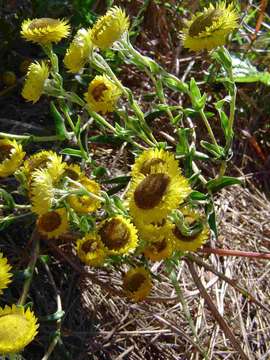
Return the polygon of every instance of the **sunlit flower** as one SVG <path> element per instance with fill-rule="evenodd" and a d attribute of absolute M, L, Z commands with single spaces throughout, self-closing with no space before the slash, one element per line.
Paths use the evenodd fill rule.
<path fill-rule="evenodd" d="M 183 33 L 182 35 L 184 47 L 188 48 L 191 50 L 198 51 L 204 49 L 210 50 L 218 46 L 225 45 L 228 34 L 238 27 L 238 16 L 233 4 L 233 2 L 226 7 L 226 1 L 219 1 L 215 6 L 212 4 L 201 12 L 196 13 L 187 24 L 187 27 L 183 29 Z"/>
<path fill-rule="evenodd" d="M 38 169 L 32 174 L 30 189 L 29 194 L 32 205 L 32 211 L 39 215 L 47 214 L 45 213 L 49 212 L 53 204 L 54 196 L 54 186 L 52 178 L 47 169 Z"/>
<path fill-rule="evenodd" d="M 37 333 L 37 330 L 39 326 L 37 323 L 37 319 L 32 311 L 28 307 L 26 311 L 22 306 L 11 305 L 13 307 L 5 306 L 4 308 L 0 308 L 0 354 L 6 354 L 17 353 L 21 351 L 33 340 Z"/>
<path fill-rule="evenodd" d="M 101 240 L 99 235 L 93 233 L 91 234 L 87 234 L 84 238 L 77 240 L 76 245 L 77 254 L 81 261 L 88 265 L 93 266 L 99 266 L 103 265 L 105 259 L 107 254 L 106 253 L 105 248 Z"/>
<path fill-rule="evenodd" d="M 148 258 L 153 261 L 158 261 L 169 258 L 172 254 L 173 250 L 173 244 L 170 238 L 166 237 L 164 237 L 158 241 L 149 243 L 143 250 L 144 256 Z"/>
<path fill-rule="evenodd" d="M 195 251 L 205 243 L 209 238 L 210 234 L 209 227 L 203 223 L 202 229 L 198 232 L 188 235 L 182 233 L 180 228 L 175 225 L 171 228 L 169 235 L 170 238 L 174 244 L 174 249 L 182 251 Z M 184 208 L 180 210 L 184 216 L 184 220 L 187 226 L 192 228 L 192 226 L 196 225 L 196 221 L 202 221 L 200 214 L 193 210 L 188 208 Z"/>
<path fill-rule="evenodd" d="M 160 170 L 161 168 L 166 173 L 172 176 L 178 175 L 180 173 L 180 169 L 177 161 L 174 157 L 173 153 L 166 151 L 162 149 L 154 149 L 150 149 L 145 151 L 136 159 L 134 164 L 132 168 L 131 174 L 133 178 L 140 174 L 146 175 L 150 174 L 152 166 L 154 168 L 158 166 Z"/>
<path fill-rule="evenodd" d="M 91 30 L 81 29 L 78 31 L 66 52 L 64 59 L 64 63 L 67 68 L 70 72 L 75 73 L 79 72 L 85 65 L 89 60 L 89 56 L 91 52 L 93 47 L 91 39 Z"/>
<path fill-rule="evenodd" d="M 63 175 L 64 178 L 66 176 L 75 181 L 79 181 L 80 179 L 81 178 L 85 176 L 84 172 L 83 172 L 78 164 L 66 164 L 65 169 Z"/>
<path fill-rule="evenodd" d="M 3 292 L 3 289 L 7 288 L 9 283 L 11 282 L 11 279 L 12 275 L 10 271 L 11 270 L 11 266 L 8 264 L 7 259 L 8 258 L 3 257 L 3 255 L 4 254 L 0 253 L 0 296 Z"/>
<path fill-rule="evenodd" d="M 107 77 L 104 75 L 98 75 L 91 81 L 88 88 L 88 92 L 84 94 L 86 100 L 90 109 L 93 111 L 98 112 L 105 113 L 114 111 L 117 102 L 121 94 L 121 90 Z"/>
<path fill-rule="evenodd" d="M 91 37 L 92 41 L 95 45 L 101 49 L 106 49 L 111 47 L 114 42 L 120 39 L 124 32 L 128 30 L 129 24 L 129 20 L 125 13 L 125 11 L 118 7 L 113 7 L 108 10 L 106 14 L 99 19 L 94 25 L 91 32 Z"/>
<path fill-rule="evenodd" d="M 55 43 L 59 42 L 62 38 L 66 38 L 69 34 L 70 26 L 66 20 L 62 20 L 49 18 L 41 18 L 37 19 L 29 19 L 25 20 L 22 24 L 21 33 L 22 37 L 29 41 L 43 45 L 54 42 Z"/>
<path fill-rule="evenodd" d="M 135 218 L 134 221 L 135 225 L 138 230 L 139 237 L 144 240 L 148 242 L 154 242 L 159 241 L 168 235 L 169 232 L 171 227 L 171 224 L 165 219 L 163 218 L 160 222 L 145 223 L 143 218 Z"/>
<path fill-rule="evenodd" d="M 0 178 L 5 177 L 6 177 L 12 174 L 18 169 L 22 162 L 25 155 L 23 151 L 22 145 L 16 142 L 16 140 L 2 139 L 0 139 Z"/>
<path fill-rule="evenodd" d="M 49 69 L 47 64 L 43 61 L 41 62 L 34 62 L 29 66 L 24 85 L 22 92 L 22 96 L 27 100 L 32 102 L 35 103 L 39 100 L 44 90 L 45 81 L 48 79 L 49 75 Z"/>
<path fill-rule="evenodd" d="M 191 190 L 187 179 L 179 173 L 171 177 L 169 173 L 164 172 L 162 165 L 151 167 L 151 173 L 146 175 L 140 174 L 135 177 L 131 184 L 128 196 L 130 213 L 134 219 L 135 224 L 139 219 L 143 219 L 145 224 L 161 222 L 172 210 L 177 208 L 180 203 L 182 203 L 189 194 Z"/>
<path fill-rule="evenodd" d="M 89 192 L 89 196 L 88 194 L 79 195 L 79 194 L 70 195 L 68 198 L 69 205 L 77 212 L 82 214 L 86 214 L 92 212 L 93 212 L 99 208 L 101 204 L 100 205 L 100 200 L 97 198 L 100 194 L 100 187 L 98 183 L 84 176 L 80 180 L 81 185 Z M 76 190 L 79 189 L 79 186 L 73 185 Z M 93 196 L 90 195 L 93 194 Z"/>
<path fill-rule="evenodd" d="M 60 209 L 53 210 L 46 213 L 40 216 L 37 221 L 37 228 L 40 233 L 49 239 L 53 238 L 57 239 L 61 235 L 68 231 L 68 223 L 67 212 L 65 208 L 58 208 Z"/>
<path fill-rule="evenodd" d="M 143 300 L 148 296 L 150 292 L 152 287 L 151 278 L 149 273 L 145 268 L 141 267 L 135 267 L 137 268 L 130 269 L 125 275 L 123 279 L 123 287 L 124 291 L 126 294 L 126 296 L 136 302 L 142 301 Z"/>
<path fill-rule="evenodd" d="M 126 254 L 132 251 L 137 247 L 138 239 L 137 235 L 137 231 L 133 224 L 127 219 L 120 215 L 104 220 L 98 227 L 98 232 L 105 247 L 110 255 L 122 254 Z"/>

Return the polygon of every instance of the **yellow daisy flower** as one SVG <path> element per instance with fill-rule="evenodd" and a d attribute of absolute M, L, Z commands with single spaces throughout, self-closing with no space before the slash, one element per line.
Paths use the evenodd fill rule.
<path fill-rule="evenodd" d="M 39 100 L 44 90 L 45 81 L 48 79 L 49 75 L 49 69 L 47 64 L 43 61 L 41 63 L 37 62 L 34 62 L 29 66 L 24 85 L 22 92 L 22 95 L 26 100 L 31 101 L 35 103 Z"/>
<path fill-rule="evenodd" d="M 81 179 L 79 178 L 85 177 L 85 175 L 83 171 L 81 169 L 79 165 L 75 164 L 66 164 L 65 169 L 63 175 L 64 178 L 66 176 L 75 181 L 79 181 Z"/>
<path fill-rule="evenodd" d="M 154 242 L 149 243 L 143 250 L 144 256 L 153 261 L 158 261 L 169 258 L 172 254 L 173 250 L 173 244 L 170 238 L 164 237 L 161 240 Z"/>
<path fill-rule="evenodd" d="M 66 167 L 66 163 L 62 161 L 62 157 L 58 155 L 52 151 L 41 151 L 31 156 L 26 160 L 25 160 L 23 165 L 20 170 L 24 175 L 29 182 L 35 170 L 40 169 L 47 169 L 51 177 L 53 182 L 58 182 L 63 175 Z"/>
<path fill-rule="evenodd" d="M 68 231 L 68 221 L 67 212 L 65 208 L 58 208 L 60 209 L 53 210 L 46 213 L 40 216 L 37 221 L 37 228 L 40 233 L 49 239 L 53 238 L 57 239 L 61 235 Z"/>
<path fill-rule="evenodd" d="M 136 302 L 142 301 L 143 300 L 148 296 L 150 292 L 152 287 L 151 278 L 149 272 L 143 267 L 137 267 L 132 269 L 131 269 L 124 275 L 123 282 L 123 287 L 124 291 L 126 294 L 126 296 Z"/>
<path fill-rule="evenodd" d="M 103 74 L 102 76 L 98 75 L 90 82 L 87 93 L 84 94 L 86 100 L 89 107 L 92 111 L 99 112 L 103 114 L 114 111 L 117 102 L 121 94 L 121 90 L 107 77 Z"/>
<path fill-rule="evenodd" d="M 39 215 L 43 215 L 50 211 L 53 204 L 54 196 L 54 186 L 52 178 L 47 169 L 37 169 L 33 174 L 31 180 L 31 184 L 29 194 L 32 205 L 31 210 L 35 213 Z"/>
<path fill-rule="evenodd" d="M 158 222 L 146 223 L 145 223 L 143 218 L 137 218 L 135 222 L 134 220 L 135 225 L 138 230 L 139 237 L 148 242 L 154 242 L 159 241 L 168 235 L 171 225 L 165 218 Z"/>
<path fill-rule="evenodd" d="M 188 236 L 182 234 L 180 229 L 175 225 L 172 226 L 170 231 L 169 236 L 171 240 L 174 244 L 174 249 L 182 251 L 196 251 L 203 244 L 207 241 L 210 235 L 210 231 L 208 226 L 204 223 L 202 230 L 198 233 L 194 235 Z M 189 226 L 195 225 L 196 221 L 201 221 L 200 214 L 188 208 L 184 208 L 180 210 L 184 216 L 184 222 Z"/>
<path fill-rule="evenodd" d="M 138 242 L 137 231 L 133 224 L 127 219 L 120 215 L 102 221 L 98 228 L 98 233 L 100 236 L 103 243 L 107 250 L 109 255 L 126 254 L 134 250 L 137 246 Z"/>
<path fill-rule="evenodd" d="M 2 139 L 0 139 L 0 178 L 5 177 L 6 177 L 12 174 L 18 169 L 22 162 L 25 155 L 23 151 L 22 145 L 17 143 L 16 140 Z"/>
<path fill-rule="evenodd" d="M 66 38 L 69 34 L 70 30 L 70 26 L 66 20 L 62 20 L 49 18 L 41 18 L 37 19 L 27 19 L 22 23 L 21 34 L 24 39 L 31 42 L 43 45 L 54 42 L 54 43 L 58 43 L 62 38 Z"/>
<path fill-rule="evenodd" d="M 91 52 L 93 47 L 91 39 L 91 30 L 81 29 L 78 31 L 66 52 L 64 59 L 64 63 L 67 68 L 70 72 L 75 73 L 79 72 L 85 65 L 89 60 L 89 56 Z"/>
<path fill-rule="evenodd" d="M 70 195 L 68 198 L 69 205 L 77 212 L 83 214 L 87 214 L 91 212 L 93 212 L 99 208 L 101 204 L 99 199 L 94 198 L 90 195 Z M 91 180 L 85 176 L 80 179 L 80 183 L 84 186 L 86 190 L 95 195 L 99 196 L 100 194 L 100 187 L 98 183 L 93 180 Z"/>
<path fill-rule="evenodd" d="M 136 224 L 142 218 L 145 224 L 156 223 L 160 222 L 167 217 L 170 212 L 178 207 L 190 193 L 191 189 L 186 178 L 179 174 L 172 176 L 164 171 L 161 164 L 151 168 L 150 174 L 146 175 L 140 174 L 132 181 L 128 195 L 129 207 L 130 212 Z"/>
<path fill-rule="evenodd" d="M 37 323 L 37 319 L 34 314 L 29 308 L 26 310 L 21 306 L 12 305 L 12 307 L 6 306 L 4 308 L 0 308 L 0 354 L 4 354 L 17 353 L 21 351 L 33 340 L 37 333 L 37 330 L 39 326 Z"/>
<path fill-rule="evenodd" d="M 11 281 L 12 273 L 11 275 L 10 269 L 11 271 L 11 266 L 8 264 L 7 259 L 8 258 L 3 257 L 3 255 L 4 254 L 0 253 L 0 296 L 3 292 L 3 289 L 7 288 L 7 286 Z"/>
<path fill-rule="evenodd" d="M 187 24 L 187 28 L 183 29 L 182 38 L 184 47 L 196 51 L 204 49 L 210 50 L 218 46 L 225 45 L 228 34 L 238 27 L 238 16 L 233 4 L 232 3 L 226 6 L 226 1 L 219 1 L 215 6 L 212 4 L 201 12 L 196 13 Z"/>
<path fill-rule="evenodd" d="M 87 234 L 84 238 L 77 240 L 76 245 L 77 254 L 81 261 L 88 265 L 93 266 L 99 266 L 103 265 L 104 262 L 107 254 L 104 246 L 101 240 L 99 235 L 93 233 L 91 234 Z"/>
<path fill-rule="evenodd" d="M 180 169 L 177 161 L 174 157 L 173 153 L 166 151 L 162 149 L 150 149 L 143 152 L 136 160 L 132 168 L 131 175 L 134 179 L 138 174 L 149 175 L 152 167 L 156 167 L 157 165 L 164 170 L 165 173 L 169 173 L 172 176 L 176 175 L 180 173 Z"/>
<path fill-rule="evenodd" d="M 124 32 L 128 30 L 129 26 L 129 20 L 125 13 L 125 11 L 118 7 L 113 7 L 108 10 L 106 14 L 99 19 L 94 25 L 91 32 L 91 37 L 93 44 L 102 49 L 107 49 L 111 47 L 114 42 L 120 39 Z"/>

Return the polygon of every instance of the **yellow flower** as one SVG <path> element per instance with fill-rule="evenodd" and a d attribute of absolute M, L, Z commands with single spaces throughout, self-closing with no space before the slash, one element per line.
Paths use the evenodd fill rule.
<path fill-rule="evenodd" d="M 173 250 L 173 244 L 170 238 L 164 236 L 161 240 L 154 242 L 149 243 L 143 250 L 144 256 L 148 258 L 153 261 L 158 261 L 169 258 L 172 254 Z"/>
<path fill-rule="evenodd" d="M 34 314 L 29 308 L 26 310 L 21 306 L 12 305 L 12 307 L 6 306 L 4 308 L 0 308 L 0 354 L 5 354 L 16 353 L 21 351 L 33 340 L 37 333 L 37 330 L 39 326 L 37 323 L 37 319 Z"/>
<path fill-rule="evenodd" d="M 12 174 L 18 169 L 22 162 L 25 155 L 25 152 L 23 152 L 22 145 L 17 143 L 15 140 L 4 139 L 0 139 L 0 178 L 5 177 L 6 177 Z"/>
<path fill-rule="evenodd" d="M 31 209 L 35 214 L 41 215 L 45 214 L 50 211 L 53 204 L 54 196 L 54 186 L 52 178 L 47 169 L 37 169 L 33 174 L 31 179 L 31 183 L 29 195 L 32 203 L 32 207 Z"/>
<path fill-rule="evenodd" d="M 172 176 L 168 173 L 164 172 L 161 164 L 151 168 L 150 174 L 146 175 L 140 174 L 132 181 L 128 195 L 129 207 L 130 213 L 134 219 L 135 224 L 142 218 L 145 224 L 156 223 L 160 222 L 167 217 L 167 216 L 172 210 L 177 208 L 180 203 L 182 203 L 189 194 L 191 190 L 187 179 L 179 173 Z"/>
<path fill-rule="evenodd" d="M 81 169 L 79 165 L 75 164 L 66 164 L 65 169 L 63 175 L 64 178 L 66 176 L 75 181 L 79 181 L 80 179 L 81 178 L 85 176 L 84 172 Z"/>
<path fill-rule="evenodd" d="M 75 73 L 79 72 L 85 65 L 89 60 L 89 56 L 91 52 L 93 47 L 91 39 L 91 31 L 84 29 L 80 29 L 75 36 L 66 53 L 64 59 L 64 63 L 67 68 L 70 72 Z"/>
<path fill-rule="evenodd" d="M 69 205 L 77 212 L 82 214 L 86 214 L 92 212 L 93 212 L 99 208 L 101 204 L 100 205 L 100 200 L 90 195 L 85 194 L 81 195 L 70 195 L 68 198 Z M 80 180 L 81 185 L 89 192 L 97 196 L 101 195 L 100 194 L 100 187 L 98 183 L 84 176 Z M 76 190 L 80 187 L 75 187 Z"/>
<path fill-rule="evenodd" d="M 32 102 L 35 103 L 39 100 L 43 92 L 44 88 L 45 81 L 48 79 L 49 75 L 49 69 L 47 64 L 43 61 L 41 63 L 35 62 L 34 62 L 29 66 L 24 85 L 22 92 L 22 96 L 27 100 Z"/>
<path fill-rule="evenodd" d="M 229 4 L 226 8 L 226 1 L 220 1 L 214 6 L 210 4 L 209 8 L 205 8 L 202 12 L 196 13 L 187 24 L 187 27 L 183 30 L 182 37 L 184 47 L 196 51 L 204 49 L 210 50 L 218 46 L 225 45 L 228 34 L 238 27 L 238 16 L 233 4 Z"/>
<path fill-rule="evenodd" d="M 7 288 L 7 286 L 11 281 L 12 274 L 10 273 L 11 267 L 8 263 L 7 260 L 7 258 L 3 257 L 3 255 L 4 254 L 0 253 L 0 296 L 3 292 L 3 289 Z"/>
<path fill-rule="evenodd" d="M 174 249 L 182 251 L 195 251 L 203 244 L 208 240 L 210 233 L 208 226 L 204 223 L 202 230 L 195 235 L 187 236 L 181 233 L 181 230 L 175 225 L 172 226 L 170 231 L 169 236 L 171 240 L 174 244 Z M 186 207 L 180 210 L 184 216 L 184 222 L 189 226 L 195 225 L 196 221 L 201 221 L 200 214 Z"/>
<path fill-rule="evenodd" d="M 129 26 L 129 20 L 125 13 L 125 11 L 118 7 L 113 7 L 108 10 L 106 14 L 99 19 L 94 25 L 91 32 L 91 37 L 93 44 L 102 49 L 107 49 L 111 47 L 114 42 L 120 39 L 124 32 L 128 30 Z"/>
<path fill-rule="evenodd" d="M 152 168 L 158 166 L 163 169 L 164 172 L 174 176 L 180 173 L 180 169 L 178 163 L 173 154 L 168 151 L 161 149 L 150 149 L 143 152 L 136 160 L 132 168 L 131 174 L 133 178 L 140 174 L 146 175 L 150 174 Z"/>
<path fill-rule="evenodd" d="M 41 18 L 37 19 L 32 19 L 34 20 L 29 19 L 25 20 L 22 24 L 21 33 L 22 37 L 29 41 L 43 45 L 54 42 L 56 43 L 60 41 L 62 38 L 66 38 L 69 34 L 70 26 L 66 20 L 62 20 L 49 18 Z"/>
<path fill-rule="evenodd" d="M 53 238 L 57 239 L 61 235 L 68 231 L 68 223 L 67 212 L 65 208 L 58 208 L 60 209 L 53 210 L 46 213 L 40 216 L 37 221 L 37 228 L 40 233 L 49 239 Z"/>
<path fill-rule="evenodd" d="M 159 241 L 168 235 L 171 226 L 166 219 L 163 219 L 159 222 L 145 223 L 143 218 L 137 218 L 134 222 L 138 231 L 139 237 L 148 242 L 154 242 Z"/>
<path fill-rule="evenodd" d="M 151 290 L 152 286 L 150 274 L 149 273 L 145 268 L 141 267 L 135 267 L 137 268 L 130 269 L 125 275 L 123 279 L 123 285 L 124 293 L 125 291 L 127 297 L 137 302 L 144 300 L 149 294 Z"/>
<path fill-rule="evenodd" d="M 121 90 L 107 77 L 103 74 L 102 76 L 98 75 L 91 81 L 88 88 L 88 92 L 84 94 L 86 100 L 90 109 L 96 112 L 100 112 L 103 114 L 114 111 L 117 102 L 121 94 Z"/>
<path fill-rule="evenodd" d="M 24 164 L 20 170 L 24 175 L 29 182 L 33 174 L 37 169 L 47 169 L 49 174 L 51 177 L 53 182 L 58 182 L 63 175 L 66 167 L 66 163 L 62 162 L 62 157 L 58 155 L 52 151 L 41 151 L 31 156 L 26 160 L 25 160 Z"/>
<path fill-rule="evenodd" d="M 137 246 L 138 242 L 137 231 L 133 224 L 127 219 L 120 215 L 102 221 L 98 228 L 98 233 L 100 236 L 103 243 L 107 250 L 109 255 L 126 254 L 134 250 Z"/>
<path fill-rule="evenodd" d="M 102 266 L 106 257 L 106 253 L 105 248 L 101 240 L 99 235 L 93 233 L 91 234 L 87 234 L 84 238 L 77 240 L 76 245 L 77 254 L 81 261 L 88 265 L 93 266 Z"/>

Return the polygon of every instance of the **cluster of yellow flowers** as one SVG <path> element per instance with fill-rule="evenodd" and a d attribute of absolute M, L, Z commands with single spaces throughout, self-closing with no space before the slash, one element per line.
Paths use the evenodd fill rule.
<path fill-rule="evenodd" d="M 34 338 L 36 336 L 38 327 L 37 319 L 34 314 L 29 308 L 26 311 L 23 306 L 18 306 L 14 304 L 11 307 L 6 305 L 6 306 L 0 309 L 0 355 L 15 353 L 22 351 Z M 12 275 L 11 271 L 11 267 L 8 263 L 7 259 L 0 252 L 0 295 L 2 294 L 4 289 L 7 288 L 11 280 Z"/>

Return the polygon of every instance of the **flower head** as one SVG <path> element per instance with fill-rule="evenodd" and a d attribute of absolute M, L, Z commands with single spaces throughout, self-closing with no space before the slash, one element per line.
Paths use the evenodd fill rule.
<path fill-rule="evenodd" d="M 94 25 L 91 32 L 91 37 L 93 44 L 102 49 L 107 49 L 111 47 L 114 42 L 120 39 L 124 32 L 128 30 L 129 24 L 129 20 L 125 13 L 125 11 L 118 7 L 113 7 L 108 10 L 106 14 L 99 19 Z"/>
<path fill-rule="evenodd" d="M 198 228 L 198 231 L 194 231 L 193 233 L 187 234 L 178 227 L 179 226 L 173 225 L 170 231 L 169 236 L 174 245 L 174 250 L 187 251 L 196 251 L 200 246 L 206 242 L 209 237 L 210 233 L 209 229 L 207 225 L 202 223 L 201 229 Z M 191 229 L 195 227 L 197 222 L 201 222 L 202 221 L 199 213 L 186 207 L 180 210 L 184 217 L 185 226 L 189 227 Z"/>
<path fill-rule="evenodd" d="M 158 166 L 163 169 L 164 172 L 168 173 L 172 176 L 176 175 L 180 173 L 180 169 L 178 163 L 173 154 L 168 151 L 161 149 L 150 149 L 143 152 L 136 160 L 132 168 L 131 174 L 133 178 L 140 174 L 146 175 L 150 174 L 152 166 L 154 168 Z"/>
<path fill-rule="evenodd" d="M 152 242 L 147 245 L 143 250 L 144 256 L 148 258 L 153 261 L 158 261 L 169 258 L 172 254 L 173 250 L 173 244 L 170 238 L 166 237 L 162 237 L 159 241 Z"/>
<path fill-rule="evenodd" d="M 32 20 L 30 19 L 25 20 L 22 24 L 21 33 L 22 37 L 29 41 L 43 45 L 54 42 L 54 43 L 58 43 L 62 38 L 66 38 L 69 34 L 70 26 L 66 20 L 62 20 L 49 18 L 40 18 Z"/>
<path fill-rule="evenodd" d="M 137 231 L 133 224 L 127 219 L 120 215 L 104 220 L 98 227 L 98 232 L 104 245 L 107 250 L 108 254 L 112 255 L 121 254 L 126 254 L 134 250 L 137 246 L 138 240 L 137 235 Z"/>
<path fill-rule="evenodd" d="M 226 8 L 226 1 L 220 1 L 214 7 L 212 4 L 201 12 L 195 14 L 187 24 L 187 27 L 183 30 L 182 37 L 184 47 L 188 48 L 191 50 L 198 51 L 204 49 L 210 50 L 218 46 L 225 44 L 228 34 L 238 27 L 237 20 L 239 19 L 233 4 L 229 4 Z"/>
<path fill-rule="evenodd" d="M 18 169 L 22 162 L 25 155 L 25 152 L 23 152 L 22 145 L 17 143 L 16 140 L 2 139 L 0 139 L 0 178 L 5 177 L 6 177 L 12 174 Z"/>
<path fill-rule="evenodd" d="M 22 92 L 22 96 L 27 100 L 32 102 L 35 103 L 39 100 L 43 92 L 44 88 L 45 81 L 48 79 L 49 75 L 49 69 L 47 64 L 43 61 L 41 63 L 37 62 L 32 63 L 29 67 L 27 73 L 26 78 Z"/>
<path fill-rule="evenodd" d="M 123 287 L 125 294 L 126 292 L 127 297 L 137 302 L 144 300 L 149 294 L 151 290 L 152 286 L 151 279 L 149 272 L 143 267 L 135 267 L 137 268 L 130 269 L 125 275 L 123 279 Z"/>
<path fill-rule="evenodd" d="M 65 169 L 63 175 L 64 178 L 66 176 L 75 181 L 79 181 L 81 178 L 85 177 L 85 175 L 83 171 L 81 169 L 79 165 L 75 164 L 66 164 Z"/>
<path fill-rule="evenodd" d="M 47 214 L 45 213 L 49 212 L 53 204 L 54 194 L 54 187 L 53 180 L 50 174 L 47 169 L 37 169 L 33 174 L 31 180 L 30 190 L 29 194 L 32 205 L 32 211 L 39 215 Z"/>
<path fill-rule="evenodd" d="M 38 218 L 37 223 L 37 228 L 40 233 L 49 239 L 52 238 L 58 239 L 57 238 L 61 235 L 68 231 L 68 223 L 67 212 L 65 208 L 58 208 L 60 209 L 53 210 L 43 214 Z"/>
<path fill-rule="evenodd" d="M 87 93 L 84 94 L 86 100 L 91 110 L 97 112 L 105 113 L 114 111 L 117 102 L 121 94 L 121 90 L 107 77 L 104 75 L 98 75 L 90 82 Z"/>
<path fill-rule="evenodd" d="M 91 31 L 83 28 L 78 30 L 78 31 L 66 52 L 64 59 L 64 63 L 67 68 L 70 72 L 75 73 L 79 72 L 85 65 L 88 61 L 89 57 L 93 47 L 91 39 Z"/>
<path fill-rule="evenodd" d="M 3 257 L 3 255 L 4 254 L 0 253 L 0 296 L 3 292 L 3 289 L 7 288 L 7 286 L 11 281 L 12 273 L 11 275 L 10 269 L 11 271 L 11 266 L 8 264 L 7 259 L 8 258 Z"/>
<path fill-rule="evenodd" d="M 21 351 L 33 340 L 37 333 L 37 330 L 39 326 L 37 323 L 37 319 L 34 314 L 29 308 L 26 310 L 21 306 L 12 305 L 12 307 L 6 306 L 4 308 L 0 308 L 0 354 L 16 353 Z"/>
<path fill-rule="evenodd" d="M 165 219 L 164 218 L 157 222 L 145 223 L 144 219 L 142 218 L 135 218 L 134 222 L 138 231 L 139 236 L 144 240 L 150 243 L 155 242 L 161 241 L 165 236 L 166 238 L 171 228 L 171 224 Z"/>
<path fill-rule="evenodd" d="M 105 250 L 105 248 L 101 240 L 99 235 L 93 233 L 91 234 L 87 234 L 84 238 L 77 240 L 76 245 L 77 254 L 81 261 L 88 265 L 93 266 L 99 266 L 103 265 L 105 259 L 107 254 Z"/>
<path fill-rule="evenodd" d="M 150 173 L 146 175 L 140 174 L 132 181 L 128 195 L 129 205 L 129 209 L 135 223 L 142 218 L 145 224 L 156 223 L 162 221 L 172 210 L 177 208 L 180 203 L 182 203 L 189 194 L 191 190 L 187 179 L 180 174 L 172 175 L 165 171 L 161 164 L 151 168 Z"/>
<path fill-rule="evenodd" d="M 100 200 L 90 194 L 77 195 L 73 194 L 75 195 L 70 195 L 68 198 L 69 205 L 77 212 L 83 214 L 85 214 L 96 211 L 100 206 Z M 83 176 L 80 180 L 81 185 L 90 193 L 94 195 L 99 196 L 100 192 L 100 187 L 98 183 L 93 180 L 90 179 L 85 176 Z M 76 190 L 80 187 L 75 186 Z"/>

